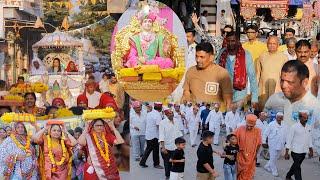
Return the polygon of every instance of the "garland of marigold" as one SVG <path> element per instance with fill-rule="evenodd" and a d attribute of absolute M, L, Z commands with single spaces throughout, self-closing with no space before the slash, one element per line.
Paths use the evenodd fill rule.
<path fill-rule="evenodd" d="M 104 135 L 102 137 L 104 145 L 104 147 L 105 151 L 102 150 L 102 147 L 101 147 L 96 134 L 97 133 L 93 132 L 93 135 L 95 143 L 101 155 L 107 163 L 108 168 L 110 165 L 109 150 L 109 149 L 106 139 Z"/>
<path fill-rule="evenodd" d="M 48 149 L 49 153 L 48 151 L 49 158 L 51 162 L 52 165 L 60 166 L 61 165 L 64 163 L 67 155 L 67 150 L 65 145 L 64 140 L 65 139 L 63 135 L 60 141 L 62 147 L 62 151 L 63 151 L 62 157 L 60 161 L 56 162 L 53 155 L 52 150 L 51 138 L 50 135 L 47 135 Z"/>
<path fill-rule="evenodd" d="M 17 147 L 26 152 L 27 156 L 30 156 L 31 154 L 30 146 L 31 142 L 31 138 L 30 135 L 28 135 L 26 141 L 26 145 L 24 146 L 16 139 L 15 135 L 11 134 L 10 136 L 13 141 L 17 146 Z"/>

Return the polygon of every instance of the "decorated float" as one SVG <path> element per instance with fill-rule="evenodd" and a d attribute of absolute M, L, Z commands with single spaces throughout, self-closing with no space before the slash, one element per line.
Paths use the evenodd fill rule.
<path fill-rule="evenodd" d="M 137 9 L 130 9 L 124 13 L 118 22 L 114 32 L 115 35 L 111 49 L 112 53 L 111 59 L 113 68 L 118 80 L 121 84 L 126 92 L 133 98 L 145 101 L 156 101 L 167 97 L 175 90 L 184 74 L 185 68 L 184 60 L 186 55 L 183 47 L 187 47 L 187 45 L 184 31 L 178 32 L 178 29 L 184 30 L 179 19 L 169 7 L 155 1 L 147 2 L 142 2 Z"/>
<path fill-rule="evenodd" d="M 84 88 L 84 81 L 85 83 L 84 74 L 83 49 L 83 43 L 79 40 L 71 36 L 64 32 L 61 32 L 57 29 L 55 32 L 46 34 L 43 38 L 32 46 L 34 55 L 32 63 L 35 61 L 37 61 L 44 66 L 45 71 L 39 71 L 40 73 L 31 74 L 29 80 L 32 83 L 37 82 L 41 82 L 49 86 L 48 92 L 44 95 L 37 94 L 37 104 L 42 107 L 42 102 L 48 102 L 50 105 L 53 98 L 59 97 L 63 98 L 67 106 L 73 106 L 75 102 L 74 98 L 77 97 Z M 51 49 L 68 49 L 75 50 L 77 58 L 73 59 L 70 54 L 64 53 L 56 53 L 54 52 L 47 54 L 41 61 L 38 57 L 38 52 L 42 49 L 46 50 Z M 57 72 L 53 72 L 54 65 L 54 61 L 56 61 L 59 60 L 59 64 L 62 70 Z M 74 64 L 76 71 L 67 72 L 66 70 L 70 64 Z"/>

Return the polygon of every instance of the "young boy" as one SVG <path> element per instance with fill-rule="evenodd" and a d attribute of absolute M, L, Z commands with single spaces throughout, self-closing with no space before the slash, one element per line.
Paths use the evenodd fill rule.
<path fill-rule="evenodd" d="M 184 178 L 184 171 L 185 163 L 184 150 L 186 142 L 182 137 L 180 137 L 175 139 L 175 144 L 177 148 L 174 152 L 172 158 L 168 161 L 172 163 L 172 165 L 170 173 L 170 180 L 183 180 Z"/>
<path fill-rule="evenodd" d="M 239 147 L 237 143 L 237 137 L 233 134 L 229 134 L 227 137 L 227 142 L 225 147 L 224 148 L 225 153 L 224 153 L 220 156 L 223 158 L 225 158 L 223 166 L 224 170 L 224 174 L 225 180 L 236 180 L 237 178 L 236 173 L 236 167 L 235 162 L 236 164 L 236 158 L 237 154 L 239 151 Z"/>
<path fill-rule="evenodd" d="M 214 180 L 217 176 L 218 178 L 218 173 L 214 170 L 213 159 L 213 153 L 216 153 L 212 148 L 213 139 L 214 133 L 210 131 L 204 131 L 202 137 L 202 141 L 199 146 L 197 152 L 198 161 L 197 162 L 197 180 Z"/>

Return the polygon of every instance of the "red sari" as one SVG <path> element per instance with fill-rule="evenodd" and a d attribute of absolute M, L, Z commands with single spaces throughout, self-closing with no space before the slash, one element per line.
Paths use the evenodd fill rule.
<path fill-rule="evenodd" d="M 110 180 L 120 180 L 119 172 L 117 167 L 116 160 L 112 152 L 112 147 L 116 139 L 116 137 L 112 134 L 110 129 L 106 123 L 105 126 L 105 136 L 107 143 L 109 147 L 109 152 L 108 152 L 110 160 L 109 167 L 107 163 L 101 155 L 93 137 L 93 123 L 91 123 L 89 129 L 89 133 L 86 137 L 87 144 L 86 149 L 87 157 L 88 157 L 87 161 L 84 166 L 84 179 L 87 180 L 105 180 L 103 179 Z M 103 143 L 99 143 L 102 148 L 104 151 Z M 93 172 L 89 173 L 92 168 L 94 168 Z"/>

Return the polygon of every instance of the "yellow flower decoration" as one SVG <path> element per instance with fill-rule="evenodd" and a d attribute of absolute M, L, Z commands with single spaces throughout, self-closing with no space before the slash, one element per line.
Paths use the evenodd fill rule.
<path fill-rule="evenodd" d="M 18 122 L 30 122 L 32 123 L 36 121 L 36 119 L 34 115 L 26 113 L 17 113 L 12 112 L 8 113 L 4 113 L 2 117 L 1 116 L 1 120 L 5 123 Z"/>
<path fill-rule="evenodd" d="M 60 108 L 62 109 L 58 109 L 56 113 L 56 115 L 58 118 L 69 117 L 74 116 L 73 112 L 66 108 Z"/>
<path fill-rule="evenodd" d="M 87 120 L 100 119 L 100 118 L 103 119 L 112 119 L 116 117 L 116 113 L 114 112 L 113 108 L 108 107 L 104 109 L 87 110 L 84 110 L 82 115 L 83 119 Z"/>
<path fill-rule="evenodd" d="M 49 153 L 48 151 L 49 158 L 51 162 L 51 164 L 56 166 L 60 166 L 64 163 L 67 156 L 67 151 L 64 141 L 64 134 L 60 141 L 63 153 L 62 156 L 63 157 L 59 160 L 61 161 L 56 162 L 56 159 L 55 161 L 54 156 L 52 152 L 52 147 L 51 138 L 48 134 L 46 137 L 47 137 L 48 149 Z M 52 171 L 55 171 L 55 168 L 53 168 Z"/>
<path fill-rule="evenodd" d="M 105 135 L 102 135 L 103 142 L 104 146 L 104 152 L 100 144 L 96 134 L 97 133 L 93 132 L 93 135 L 95 143 L 100 153 L 100 154 L 104 159 L 107 163 L 108 168 L 110 165 L 109 150 L 109 148 L 106 140 Z"/>
<path fill-rule="evenodd" d="M 24 98 L 20 96 L 16 95 L 9 94 L 9 95 L 4 96 L 3 98 L 4 100 L 8 100 L 20 102 L 24 102 Z"/>
<path fill-rule="evenodd" d="M 31 86 L 31 87 L 33 91 L 34 92 L 39 93 L 46 92 L 49 88 L 47 85 L 40 82 L 35 82 L 37 83 L 33 83 Z"/>

